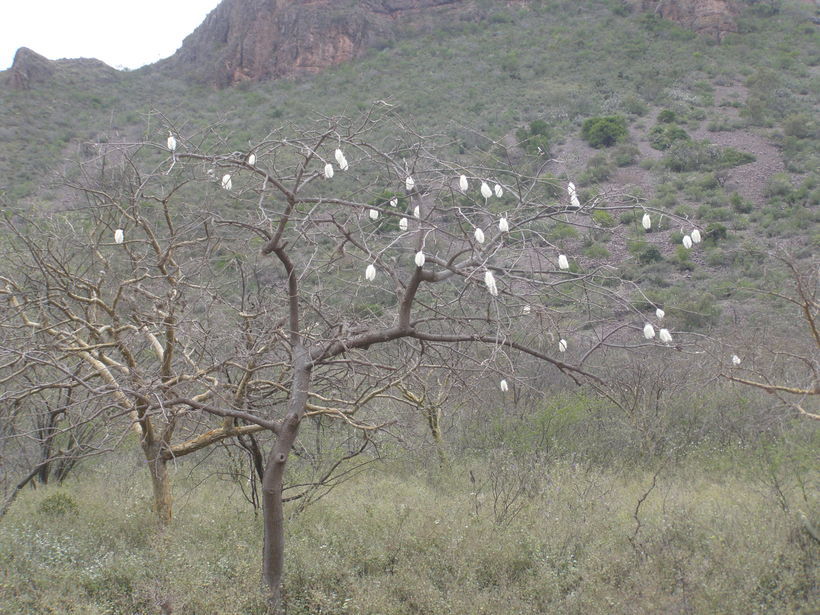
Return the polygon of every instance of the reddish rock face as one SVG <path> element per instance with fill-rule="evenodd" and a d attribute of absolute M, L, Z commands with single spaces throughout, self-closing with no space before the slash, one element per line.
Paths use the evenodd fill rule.
<path fill-rule="evenodd" d="M 9 84 L 12 89 L 24 90 L 29 89 L 35 84 L 47 82 L 53 74 L 54 70 L 51 61 L 44 57 L 25 47 L 22 47 L 17 50 L 8 76 Z"/>
<path fill-rule="evenodd" d="M 51 60 L 25 47 L 21 47 L 16 52 L 12 66 L 5 74 L 3 85 L 8 85 L 11 89 L 28 90 L 44 85 L 49 87 L 58 77 L 63 83 L 70 82 L 88 82 L 88 80 L 111 82 L 119 78 L 118 71 L 98 60 L 86 58 Z"/>
<path fill-rule="evenodd" d="M 159 63 L 158 67 L 219 87 L 225 87 L 249 80 L 260 80 L 314 73 L 354 58 L 366 49 L 391 40 L 395 35 L 397 25 L 410 28 L 431 27 L 448 20 L 481 19 L 482 11 L 477 0 L 223 0 L 196 30 L 186 38 L 175 55 Z M 736 31 L 735 18 L 739 12 L 735 0 L 624 0 L 639 10 L 650 11 L 700 33 L 720 40 L 725 33 Z M 19 48 L 8 76 L 8 84 L 15 89 L 27 89 L 51 79 L 58 65 L 78 62 L 64 60 L 53 62 L 26 48 Z M 107 73 L 115 71 L 99 62 L 88 60 L 83 62 Z M 525 5 L 530 0 L 507 0 L 507 5 Z"/>
<path fill-rule="evenodd" d="M 246 80 L 257 80 L 313 73 L 351 59 L 363 50 L 391 37 L 394 22 L 400 19 L 411 23 L 419 19 L 432 19 L 432 15 L 473 4 L 467 0 L 224 0 L 185 41 L 179 51 L 163 64 L 221 88 Z"/>
<path fill-rule="evenodd" d="M 408 28 L 432 26 L 450 19 L 480 19 L 482 12 L 477 0 L 224 0 L 188 38 L 174 56 L 160 63 L 160 67 L 222 88 L 247 80 L 259 80 L 313 73 L 354 58 L 366 49 L 394 38 L 397 25 Z M 625 0 L 640 10 L 651 11 L 701 33 L 720 39 L 725 32 L 736 30 L 734 19 L 738 11 L 733 0 Z M 507 0 L 508 5 L 526 4 L 528 0 Z"/>
<path fill-rule="evenodd" d="M 714 38 L 719 41 L 728 32 L 737 32 L 737 25 L 735 20 L 739 13 L 735 0 L 628 0 L 629 3 L 644 11 L 651 11 L 666 19 L 677 23 L 700 34 Z"/>

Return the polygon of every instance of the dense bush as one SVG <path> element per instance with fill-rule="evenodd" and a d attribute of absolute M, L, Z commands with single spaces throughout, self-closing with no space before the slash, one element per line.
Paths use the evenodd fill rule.
<path fill-rule="evenodd" d="M 721 311 L 714 296 L 710 293 L 705 292 L 678 298 L 677 304 L 670 312 L 677 322 L 681 323 L 682 328 L 691 331 L 703 330 L 715 325 L 718 321 Z M 681 246 L 679 249 L 690 252 Z M 688 254 L 686 260 L 688 261 Z"/>
<path fill-rule="evenodd" d="M 708 225 L 705 230 L 705 236 L 704 241 L 709 244 L 713 245 L 728 238 L 728 231 L 725 225 L 716 222 Z"/>
<path fill-rule="evenodd" d="M 607 248 L 602 245 L 598 243 L 592 243 L 584 248 L 583 253 L 586 257 L 593 259 L 607 259 L 612 255 Z"/>
<path fill-rule="evenodd" d="M 805 113 L 793 114 L 785 118 L 783 122 L 783 134 L 787 136 L 794 137 L 801 139 L 816 139 L 820 130 L 820 123 L 814 118 Z"/>
<path fill-rule="evenodd" d="M 649 136 L 650 145 L 655 149 L 660 150 L 667 150 L 676 141 L 685 140 L 690 140 L 688 133 L 683 129 L 676 125 L 670 124 L 658 124 L 651 129 Z"/>
<path fill-rule="evenodd" d="M 660 123 L 676 123 L 678 120 L 675 111 L 669 109 L 665 109 L 658 113 L 657 121 Z"/>
<path fill-rule="evenodd" d="M 62 491 L 58 491 L 49 495 L 42 500 L 38 507 L 38 512 L 44 515 L 54 517 L 62 517 L 68 515 L 77 515 L 79 508 L 75 499 L 70 495 Z"/>
<path fill-rule="evenodd" d="M 730 147 L 722 149 L 718 158 L 716 169 L 724 169 L 739 166 L 753 162 L 757 159 L 755 156 L 746 152 L 743 152 Z"/>
<path fill-rule="evenodd" d="M 628 132 L 626 119 L 622 116 L 605 116 L 586 119 L 582 126 L 581 136 L 585 140 L 593 147 L 597 148 L 608 147 L 626 139 Z"/>
<path fill-rule="evenodd" d="M 679 271 L 686 272 L 694 270 L 695 266 L 691 259 L 690 250 L 681 245 L 678 245 L 675 250 L 674 262 Z"/>
<path fill-rule="evenodd" d="M 645 265 L 655 262 L 663 261 L 663 257 L 659 249 L 653 245 L 649 245 L 640 250 L 637 256 L 640 264 Z"/>
<path fill-rule="evenodd" d="M 626 97 L 622 104 L 622 109 L 629 114 L 641 117 L 648 113 L 649 109 L 645 102 L 638 97 L 633 95 L 631 95 Z"/>

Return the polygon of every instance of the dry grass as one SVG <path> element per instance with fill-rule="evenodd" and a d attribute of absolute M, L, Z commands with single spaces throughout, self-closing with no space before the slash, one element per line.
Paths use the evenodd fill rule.
<path fill-rule="evenodd" d="M 494 491 L 488 478 L 497 471 L 519 473 L 521 465 L 495 471 L 478 461 L 429 478 L 388 468 L 349 483 L 290 521 L 286 594 L 290 613 L 436 614 L 519 613 L 813 613 L 820 607 L 816 582 L 820 547 L 799 524 L 798 508 L 817 520 L 816 473 L 802 467 L 798 481 L 775 482 L 762 465 L 735 453 L 719 462 L 691 461 L 656 473 L 637 469 L 628 474 L 561 463 L 527 469 L 529 486 L 514 514 L 503 515 L 503 486 L 515 484 L 516 476 L 505 476 Z M 234 490 L 222 482 L 209 482 L 182 498 L 174 526 L 162 535 L 153 526 L 142 482 L 130 485 L 125 474 L 115 475 L 92 477 L 59 490 L 77 502 L 77 512 L 43 504 L 57 491 L 50 488 L 27 493 L 0 526 L 0 613 L 161 613 L 162 604 L 170 603 L 176 613 L 263 613 L 259 592 L 260 524 Z M 467 478 L 470 468 L 479 479 L 474 484 Z M 788 510 L 778 505 L 785 496 Z"/>

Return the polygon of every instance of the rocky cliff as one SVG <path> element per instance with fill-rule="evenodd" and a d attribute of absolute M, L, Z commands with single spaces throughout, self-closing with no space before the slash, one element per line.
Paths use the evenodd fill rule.
<path fill-rule="evenodd" d="M 480 19 L 487 4 L 474 0 L 224 0 L 187 39 L 175 55 L 160 63 L 160 67 L 218 87 L 225 87 L 249 80 L 260 80 L 314 73 L 354 58 L 368 48 L 385 43 L 395 37 L 397 31 L 436 25 L 446 21 Z M 733 0 L 624 0 L 638 10 L 649 11 L 718 40 L 726 33 L 736 29 L 734 19 L 738 12 Z M 527 0 L 509 0 L 507 4 L 527 4 Z"/>
<path fill-rule="evenodd" d="M 17 51 L 8 75 L 8 82 L 11 88 L 20 90 L 23 89 L 28 89 L 39 83 L 44 83 L 50 80 L 54 72 L 54 68 L 52 62 L 46 58 L 25 47 L 21 47 Z"/>
<path fill-rule="evenodd" d="M 118 71 L 97 59 L 64 59 L 52 61 L 26 47 L 22 47 L 17 50 L 11 67 L 6 73 L 5 81 L 11 89 L 24 90 L 51 83 L 57 78 L 68 81 L 88 82 L 89 78 L 95 81 L 109 81 L 118 79 Z"/>
<path fill-rule="evenodd" d="M 739 12 L 737 4 L 734 0 L 628 0 L 628 3 L 642 11 L 650 11 L 664 18 L 675 22 L 686 28 L 719 41 L 727 32 L 737 32 L 737 25 L 735 20 Z"/>
<path fill-rule="evenodd" d="M 224 0 L 185 41 L 177 53 L 161 64 L 166 67 L 219 87 L 231 85 L 247 80 L 257 80 L 313 73 L 351 59 L 366 49 L 386 41 L 393 37 L 397 24 L 416 25 L 448 18 L 447 13 L 469 11 L 474 2 L 467 0 Z"/>
<path fill-rule="evenodd" d="M 435 27 L 446 22 L 482 20 L 488 5 L 480 0 L 223 0 L 194 32 L 186 38 L 177 53 L 158 64 L 156 68 L 218 87 L 225 87 L 249 80 L 253 81 L 315 73 L 354 58 L 369 48 L 386 44 L 402 32 Z M 736 31 L 735 18 L 739 11 L 735 0 L 622 0 L 637 10 L 652 12 L 702 34 L 719 40 L 728 32 Z M 83 69 L 108 78 L 114 70 L 97 60 L 66 60 L 52 61 L 26 48 L 19 48 L 7 77 L 10 88 L 27 89 L 52 80 L 56 71 L 65 68 Z M 526 5 L 530 0 L 507 0 L 506 5 Z"/>

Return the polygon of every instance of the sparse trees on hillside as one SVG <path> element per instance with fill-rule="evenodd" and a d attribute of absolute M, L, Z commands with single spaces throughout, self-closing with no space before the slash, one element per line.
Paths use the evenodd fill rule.
<path fill-rule="evenodd" d="M 646 340 L 645 325 L 656 311 L 636 286 L 619 278 L 615 267 L 572 254 L 553 229 L 570 226 L 597 227 L 592 211 L 634 208 L 634 200 L 598 205 L 578 203 L 574 187 L 567 191 L 535 175 L 514 171 L 502 160 L 488 159 L 482 167 L 446 161 L 435 139 L 415 133 L 393 116 L 373 110 L 357 120 L 327 119 L 307 130 L 276 130 L 242 152 L 228 153 L 207 134 L 189 137 L 177 130 L 177 150 L 171 155 L 162 144 L 113 145 L 72 184 L 82 199 L 67 211 L 51 213 L 46 219 L 7 217 L 6 229 L 14 234 L 13 260 L 2 278 L 2 291 L 12 315 L 3 324 L 27 335 L 49 369 L 106 401 L 107 416 L 126 415 L 136 428 L 152 479 L 159 516 L 167 523 L 171 515 L 168 461 L 238 434 L 269 434 L 260 443 L 264 529 L 263 575 L 273 612 L 281 610 L 284 561 L 285 470 L 306 418 L 323 415 L 366 435 L 393 421 L 391 403 L 415 403 L 425 414 L 434 438 L 440 427 L 428 393 L 413 385 L 413 372 L 444 373 L 461 364 L 488 387 L 511 396 L 522 356 L 534 358 L 547 370 L 576 382 L 599 381 L 595 351 L 611 346 L 634 349 L 682 343 L 677 332 Z M 21 353 L 9 369 L 31 370 L 31 353 Z"/>

